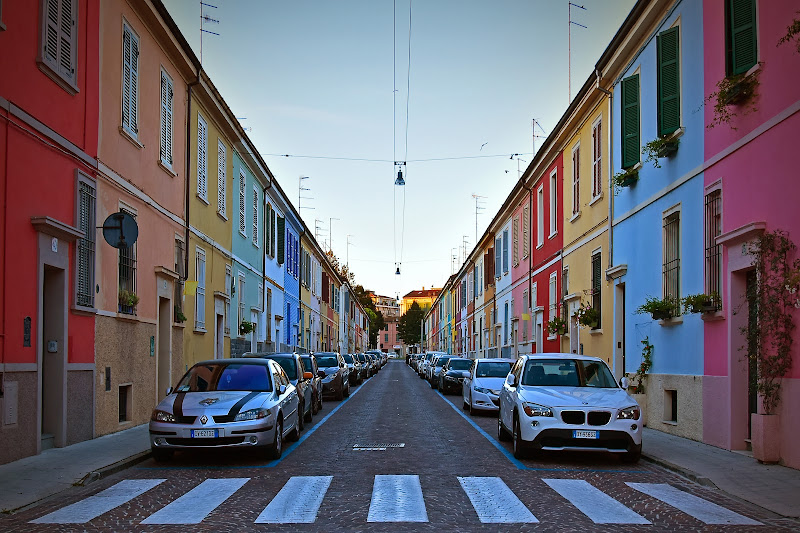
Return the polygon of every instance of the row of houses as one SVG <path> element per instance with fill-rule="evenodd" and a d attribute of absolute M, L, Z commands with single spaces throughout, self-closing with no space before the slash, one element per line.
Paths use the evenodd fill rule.
<path fill-rule="evenodd" d="M 0 3 L 0 69 L 8 75 L 0 77 L 0 164 L 2 204 L 0 279 L 0 404 L 2 408 L 0 464 L 147 422 L 153 407 L 190 365 L 202 360 L 229 357 L 256 350 L 337 350 L 348 353 L 368 348 L 368 320 L 347 279 L 342 279 L 295 209 L 159 0 L 41 0 Z M 120 220 L 135 220 L 133 229 Z"/>
<path fill-rule="evenodd" d="M 783 39 L 797 14 L 793 2 L 764 0 L 639 0 L 564 113 L 457 273 L 450 277 L 425 319 L 425 348 L 476 357 L 515 356 L 520 353 L 557 352 L 588 354 L 604 358 L 618 377 L 635 374 L 645 361 L 644 402 L 650 427 L 731 450 L 747 450 L 756 439 L 771 441 L 783 463 L 800 469 L 800 412 L 789 407 L 800 403 L 800 348 L 796 341 L 789 352 L 793 364 L 783 378 L 776 427 L 764 429 L 759 416 L 766 412 L 754 387 L 759 371 L 744 349 L 758 312 L 746 297 L 757 284 L 752 246 L 763 235 L 781 230 L 800 243 L 798 170 L 791 146 L 793 132 L 800 131 L 800 53 L 795 38 Z"/>

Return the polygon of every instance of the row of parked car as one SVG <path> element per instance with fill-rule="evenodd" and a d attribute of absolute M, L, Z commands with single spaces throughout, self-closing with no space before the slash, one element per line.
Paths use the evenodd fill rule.
<path fill-rule="evenodd" d="M 324 399 L 341 400 L 350 395 L 350 388 L 377 374 L 387 361 L 387 355 L 377 350 L 362 353 L 342 354 L 337 352 L 295 353 L 247 353 L 238 358 L 205 361 L 196 364 L 188 370 L 174 389 L 170 387 L 166 396 L 153 411 L 149 427 L 152 455 L 158 461 L 168 461 L 176 450 L 229 447 L 261 448 L 270 458 L 280 458 L 285 438 L 296 442 L 305 426 L 322 408 Z"/>
<path fill-rule="evenodd" d="M 442 352 L 428 352 L 410 356 L 408 363 L 431 387 L 445 394 L 460 394 L 463 408 L 473 415 L 480 412 L 497 413 L 497 436 L 500 441 L 511 440 L 514 456 L 521 459 L 544 451 L 559 451 L 568 450 L 594 452 L 600 451 L 619 454 L 625 462 L 637 462 L 641 456 L 642 439 L 641 408 L 626 391 L 629 385 L 626 376 L 617 382 L 607 364 L 601 358 L 565 353 L 542 353 L 521 355 L 516 359 L 491 358 L 487 359 L 473 359 L 448 355 Z"/>

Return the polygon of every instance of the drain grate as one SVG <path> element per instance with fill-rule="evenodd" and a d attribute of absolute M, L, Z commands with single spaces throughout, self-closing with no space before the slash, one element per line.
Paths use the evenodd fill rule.
<path fill-rule="evenodd" d="M 404 448 L 406 443 L 381 443 L 379 444 L 354 444 L 352 448 L 353 451 L 385 451 L 391 448 Z"/>

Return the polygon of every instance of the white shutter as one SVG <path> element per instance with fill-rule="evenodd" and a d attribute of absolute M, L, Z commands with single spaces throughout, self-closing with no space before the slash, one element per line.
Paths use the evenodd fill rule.
<path fill-rule="evenodd" d="M 161 121 L 160 144 L 160 153 L 161 161 L 167 165 L 171 166 L 173 162 L 172 153 L 173 127 L 173 82 L 163 70 L 161 73 Z"/>
<path fill-rule="evenodd" d="M 201 249 L 198 248 L 196 252 L 196 272 L 198 285 L 196 291 L 195 313 L 196 319 L 196 328 L 203 329 L 205 328 L 205 285 L 206 259 L 205 252 Z"/>
<path fill-rule="evenodd" d="M 135 136 L 138 132 L 137 110 L 138 106 L 138 66 L 139 44 L 138 38 L 126 24 L 123 29 L 123 91 L 122 114 L 122 126 Z"/>
<path fill-rule="evenodd" d="M 207 125 L 204 119 L 198 113 L 198 164 L 197 175 L 198 187 L 197 194 L 203 199 L 207 201 Z"/>
<path fill-rule="evenodd" d="M 244 170 L 240 170 L 239 193 L 239 231 L 242 235 L 246 235 L 246 179 Z"/>
<path fill-rule="evenodd" d="M 252 229 L 252 241 L 254 245 L 258 246 L 258 227 L 259 223 L 258 210 L 258 188 L 254 186 L 253 193 L 253 206 Z"/>
<path fill-rule="evenodd" d="M 42 4 L 41 54 L 43 62 L 57 74 L 72 85 L 76 85 L 77 53 L 77 18 L 78 0 L 45 0 Z"/>
<path fill-rule="evenodd" d="M 225 217 L 226 213 L 226 149 L 224 144 L 220 141 L 218 141 L 218 212 Z"/>

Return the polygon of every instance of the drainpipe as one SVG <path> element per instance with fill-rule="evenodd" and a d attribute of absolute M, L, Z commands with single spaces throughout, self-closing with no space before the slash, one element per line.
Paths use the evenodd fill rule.
<path fill-rule="evenodd" d="M 531 302 L 532 298 L 532 259 L 534 247 L 532 245 L 532 233 L 531 229 L 533 228 L 532 219 L 532 189 L 525 186 L 524 180 L 521 186 L 529 192 L 529 233 L 528 237 L 529 241 L 529 249 L 528 260 L 529 264 L 528 283 L 528 302 Z M 533 324 L 533 309 L 529 307 L 529 314 L 532 324 L 531 333 L 532 337 L 531 342 L 532 345 L 535 343 L 535 327 Z M 531 347 L 531 351 L 533 354 L 533 346 Z"/>
<path fill-rule="evenodd" d="M 608 268 L 613 267 L 613 229 L 612 225 L 613 219 L 613 180 L 612 182 L 613 171 L 613 92 L 602 88 L 600 84 L 601 77 L 600 72 L 597 68 L 595 71 L 596 77 L 596 88 L 609 97 L 609 138 L 608 145 L 609 149 L 608 180 L 608 190 L 609 194 L 608 207 L 608 239 L 609 243 L 608 262 Z"/>
<path fill-rule="evenodd" d="M 198 64 L 196 80 L 188 84 L 187 91 L 187 109 L 186 132 L 185 177 L 185 245 L 186 247 L 184 261 L 184 275 L 181 280 L 185 282 L 188 278 L 189 262 L 189 241 L 190 225 L 189 221 L 190 205 L 190 152 L 189 148 L 190 144 L 189 140 L 190 136 L 191 112 L 191 108 L 192 88 L 200 83 L 200 76 L 202 69 Z"/>

